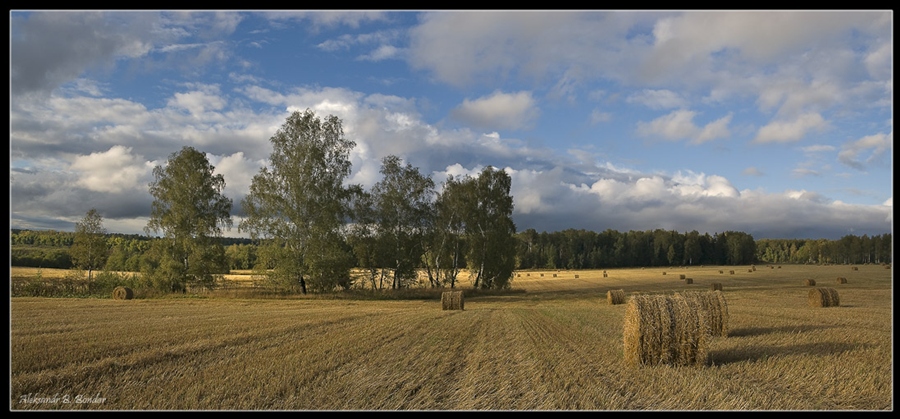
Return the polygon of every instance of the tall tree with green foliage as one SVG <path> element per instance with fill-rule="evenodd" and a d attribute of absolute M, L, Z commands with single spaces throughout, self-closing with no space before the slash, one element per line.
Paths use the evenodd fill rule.
<path fill-rule="evenodd" d="M 482 170 L 478 177 L 467 179 L 467 209 L 465 218 L 466 232 L 469 244 L 467 260 L 475 275 L 475 288 L 496 289 L 508 288 L 515 268 L 516 248 L 516 228 L 512 219 L 513 199 L 510 194 L 511 178 L 505 171 L 488 166 Z"/>
<path fill-rule="evenodd" d="M 433 206 L 433 221 L 430 229 L 426 231 L 424 254 L 424 265 L 430 281 L 433 287 L 444 286 L 455 288 L 457 277 L 461 270 L 466 267 L 465 255 L 466 251 L 465 222 L 467 193 L 465 179 L 451 176 L 444 182 L 442 190 L 438 195 Z"/>
<path fill-rule="evenodd" d="M 381 172 L 383 177 L 372 189 L 377 227 L 377 235 L 383 244 L 382 248 L 390 254 L 383 259 L 388 261 L 393 272 L 392 289 L 397 289 L 414 283 L 417 278 L 417 269 L 420 265 L 424 249 L 425 234 L 429 229 L 433 219 L 432 210 L 434 191 L 434 183 L 430 177 L 422 174 L 419 170 L 408 163 L 404 166 L 398 156 L 390 155 L 383 158 Z"/>
<path fill-rule="evenodd" d="M 178 152 L 171 154 L 165 166 L 156 166 L 153 171 L 154 179 L 150 184 L 150 193 L 154 198 L 148 223 L 144 230 L 148 234 L 162 232 L 162 238 L 155 241 L 150 256 L 142 268 L 154 284 L 164 289 L 185 291 L 187 285 L 197 285 L 209 288 L 213 287 L 218 274 L 229 272 L 223 246 L 218 239 L 222 234 L 222 227 L 232 227 L 231 209 L 233 201 L 223 195 L 225 184 L 223 175 L 214 173 L 214 168 L 209 162 L 205 154 L 186 145 Z"/>
<path fill-rule="evenodd" d="M 69 251 L 74 265 L 79 268 L 88 271 L 88 279 L 92 280 L 92 271 L 103 268 L 109 256 L 109 248 L 106 236 L 107 231 L 103 226 L 103 218 L 97 210 L 92 208 L 85 215 L 81 221 L 75 224 L 75 235 L 73 243 Z"/>
<path fill-rule="evenodd" d="M 330 291 L 339 286 L 347 288 L 350 284 L 350 271 L 356 262 L 344 238 L 343 229 L 349 213 L 349 202 L 358 187 L 343 185 L 351 170 L 349 154 L 356 143 L 344 137 L 341 119 L 332 115 L 321 119 L 308 109 L 304 112 L 293 112 L 270 139 L 273 148 L 268 165 L 253 177 L 249 193 L 241 203 L 246 216 L 239 224 L 239 231 L 248 232 L 254 240 L 262 240 L 266 249 L 260 249 L 260 267 L 274 282 L 292 287 L 298 284 L 304 295 L 308 289 L 314 291 Z"/>

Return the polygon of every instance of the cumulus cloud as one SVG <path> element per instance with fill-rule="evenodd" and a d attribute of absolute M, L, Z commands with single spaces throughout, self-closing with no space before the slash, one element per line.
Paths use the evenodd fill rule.
<path fill-rule="evenodd" d="M 452 112 L 453 116 L 467 124 L 486 129 L 522 129 L 527 128 L 533 124 L 539 113 L 536 103 L 530 92 L 504 93 L 496 90 L 493 94 L 472 100 L 467 99 Z"/>
<path fill-rule="evenodd" d="M 129 189 L 144 187 L 143 182 L 152 169 L 139 157 L 131 154 L 132 150 L 130 147 L 114 146 L 106 152 L 95 153 L 85 156 L 77 156 L 69 168 L 78 174 L 78 184 L 86 189 L 99 192 L 116 193 Z"/>
<path fill-rule="evenodd" d="M 657 137 L 668 140 L 678 140 L 687 139 L 694 144 L 699 144 L 720 138 L 727 138 L 730 134 L 728 128 L 732 115 L 727 115 L 706 125 L 701 128 L 694 124 L 693 119 L 698 113 L 684 109 L 671 112 L 650 122 L 639 122 L 637 126 L 638 134 L 649 137 Z"/>
<path fill-rule="evenodd" d="M 774 121 L 759 129 L 756 136 L 752 141 L 758 143 L 783 142 L 793 142 L 798 141 L 805 137 L 811 131 L 822 131 L 828 127 L 828 123 L 817 113 L 806 113 L 794 119 L 785 121 L 781 120 Z"/>

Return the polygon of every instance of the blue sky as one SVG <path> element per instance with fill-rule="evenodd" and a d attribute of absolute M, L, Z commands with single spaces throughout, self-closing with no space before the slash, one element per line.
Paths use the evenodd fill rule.
<path fill-rule="evenodd" d="M 235 227 L 242 213 L 240 202 L 271 151 L 269 140 L 291 111 L 307 109 L 342 118 L 346 137 L 354 141 L 351 182 L 370 187 L 379 180 L 380 158 L 394 153 L 441 184 L 449 175 L 476 174 L 488 164 L 511 174 L 517 230 L 664 230 L 711 233 L 736 229 L 760 238 L 821 238 L 892 233 L 893 71 L 893 11 L 884 11 L 326 11 L 233 11 L 10 11 L 10 227 L 70 231 L 90 208 L 99 210 L 109 233 L 143 234 L 152 200 L 148 190 L 153 168 L 186 145 L 204 152 L 226 182 L 225 194 L 233 200 Z M 224 235 L 244 238 L 234 227 Z"/>

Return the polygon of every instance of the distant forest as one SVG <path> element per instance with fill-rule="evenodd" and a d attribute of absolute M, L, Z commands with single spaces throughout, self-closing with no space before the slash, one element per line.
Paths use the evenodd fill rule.
<path fill-rule="evenodd" d="M 847 235 L 837 240 L 817 239 L 755 239 L 747 233 L 732 231 L 712 234 L 701 234 L 696 231 L 684 233 L 659 229 L 655 230 L 620 232 L 608 229 L 602 232 L 572 229 L 555 232 L 538 232 L 532 229 L 516 233 L 516 269 L 599 269 L 623 267 L 684 266 L 697 265 L 743 265 L 757 263 L 841 264 L 892 263 L 892 237 L 890 233 L 872 236 Z M 50 230 L 29 230 L 11 229 L 11 266 L 71 269 L 73 265 L 69 251 L 76 233 Z M 141 259 L 155 238 L 141 235 L 106 234 L 110 253 L 105 268 L 112 271 L 140 271 Z M 219 238 L 225 248 L 231 269 L 252 269 L 256 261 L 256 243 L 249 239 L 237 238 Z"/>

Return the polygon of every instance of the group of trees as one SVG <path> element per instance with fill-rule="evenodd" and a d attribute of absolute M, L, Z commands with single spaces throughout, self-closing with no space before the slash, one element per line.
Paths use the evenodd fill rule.
<path fill-rule="evenodd" d="M 150 191 L 154 199 L 144 238 L 107 234 L 98 211 L 92 208 L 76 226 L 75 233 L 12 231 L 12 263 L 53 267 L 74 266 L 87 271 L 89 279 L 95 270 L 140 271 L 148 284 L 158 289 L 183 292 L 189 287 L 214 287 L 217 277 L 234 269 L 253 269 L 278 286 L 306 293 L 349 288 L 359 279 L 376 289 L 407 287 L 417 282 L 422 271 L 431 287 L 455 287 L 459 272 L 468 268 L 476 288 L 507 288 L 515 269 L 585 269 L 615 267 L 693 265 L 739 265 L 763 261 L 777 263 L 891 263 L 891 234 L 869 237 L 846 236 L 839 240 L 755 240 L 748 233 L 728 231 L 714 235 L 658 230 L 624 232 L 572 230 L 541 234 L 532 229 L 517 233 L 512 218 L 511 178 L 505 171 L 488 166 L 476 176 L 449 177 L 439 186 L 428 176 L 393 154 L 382 159 L 382 179 L 369 190 L 346 182 L 351 170 L 349 155 L 356 143 L 344 137 L 341 121 L 334 115 L 321 119 L 310 110 L 292 113 L 270 140 L 273 148 L 268 165 L 252 178 L 249 194 L 241 202 L 245 215 L 237 231 L 249 233 L 250 240 L 222 238 L 223 228 L 232 228 L 232 200 L 224 196 L 225 181 L 201 152 L 189 146 L 171 155 L 165 165 L 154 168 Z M 42 253 L 39 257 L 15 251 L 15 246 L 68 246 L 70 251 Z M 350 274 L 355 267 L 363 270 L 362 278 Z"/>
<path fill-rule="evenodd" d="M 348 155 L 356 143 L 344 137 L 341 121 L 333 115 L 320 120 L 311 110 L 292 113 L 270 140 L 273 147 L 268 164 L 252 180 L 249 193 L 241 202 L 245 215 L 237 229 L 250 235 L 252 244 L 231 245 L 226 251 L 222 238 L 223 228 L 232 228 L 232 200 L 224 196 L 225 181 L 222 175 L 216 175 L 205 154 L 189 146 L 171 155 L 165 165 L 155 167 L 149 189 L 154 199 L 145 233 L 160 237 L 144 242 L 122 240 L 107 241 L 99 212 L 92 208 L 77 225 L 70 251 L 71 263 L 91 274 L 96 269 L 139 270 L 147 282 L 157 289 L 183 292 L 189 287 L 213 287 L 218 276 L 231 270 L 235 260 L 242 260 L 240 268 L 252 268 L 278 286 L 302 291 L 325 292 L 353 286 L 352 269 L 359 267 L 367 271 L 367 279 L 374 288 L 403 288 L 418 281 L 419 267 L 426 266 L 430 285 L 455 287 L 456 274 L 466 267 L 473 269 L 476 288 L 507 288 L 516 262 L 509 175 L 489 166 L 476 177 L 449 178 L 438 193 L 432 179 L 394 155 L 383 158 L 381 171 L 383 178 L 369 191 L 345 183 L 352 170 Z"/>

